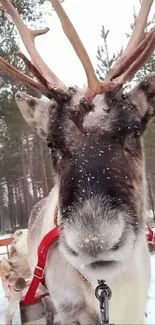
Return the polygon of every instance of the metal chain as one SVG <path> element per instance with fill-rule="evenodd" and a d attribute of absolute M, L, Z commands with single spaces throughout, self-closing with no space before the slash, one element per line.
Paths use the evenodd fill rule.
<path fill-rule="evenodd" d="M 101 322 L 102 325 L 110 325 L 109 322 L 109 301 L 111 298 L 112 294 L 111 290 L 108 285 L 105 284 L 105 281 L 101 280 L 98 280 L 98 285 L 95 290 L 95 295 L 98 300 L 99 300 L 100 304 Z"/>

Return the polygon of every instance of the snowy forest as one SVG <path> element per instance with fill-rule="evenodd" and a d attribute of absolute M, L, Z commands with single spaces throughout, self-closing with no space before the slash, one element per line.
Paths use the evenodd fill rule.
<path fill-rule="evenodd" d="M 27 227 L 28 218 L 33 205 L 39 200 L 47 195 L 52 187 L 53 182 L 53 178 L 50 153 L 45 142 L 36 135 L 25 122 L 18 109 L 14 100 L 14 96 L 17 90 L 25 88 L 20 84 L 8 76 L 1 69 L 0 74 L 0 229 L 1 233 L 9 233 L 21 227 Z M 4 11 L 0 9 L 0 28 L 1 38 L 0 55 L 20 70 L 24 70 L 24 64 L 12 54 L 18 51 L 18 38 L 16 29 Z M 155 166 L 154 162 L 155 156 L 155 120 L 151 125 L 146 134 L 144 139 L 147 161 L 147 174 L 149 188 L 150 206 L 154 211 L 155 175 Z M 121 47 L 119 53 L 115 53 L 111 56 L 108 50 L 108 38 L 110 31 L 105 29 L 102 25 L 101 34 L 101 42 L 96 50 L 97 64 L 96 71 L 100 79 L 104 79 L 106 73 L 122 51 Z M 35 0 L 13 0 L 12 2 L 24 19 L 26 23 L 32 22 L 32 27 L 40 27 L 42 23 L 42 19 L 41 8 L 45 1 L 41 0 L 33 1 Z M 150 60 L 136 76 L 135 81 L 141 80 L 144 75 L 155 70 L 155 53 Z M 148 24 L 145 32 L 147 33 L 155 22 L 155 16 Z M 135 13 L 133 9 L 133 23 L 127 32 L 126 36 L 130 36 L 134 23 Z M 130 89 L 130 84 L 126 86 Z"/>
<path fill-rule="evenodd" d="M 19 84 L 1 71 L 0 74 L 0 158 L 0 228 L 2 233 L 6 232 L 10 232 L 20 227 L 26 227 L 29 215 L 33 205 L 41 198 L 47 195 L 52 186 L 52 175 L 50 155 L 45 143 L 34 133 L 24 121 L 15 103 L 14 96 L 17 90 L 23 89 L 23 85 Z M 0 12 L 0 28 L 1 40 L 0 53 L 2 57 L 6 59 L 17 68 L 24 69 L 23 63 L 12 54 L 18 51 L 18 41 L 16 29 L 6 13 L 2 9 Z M 34 1 L 28 0 L 21 1 L 15 0 L 13 3 L 27 23 L 31 21 L 36 28 L 35 20 L 39 21 L 40 27 L 42 19 L 41 12 L 41 6 L 44 1 L 42 0 L 37 1 L 38 7 Z"/>

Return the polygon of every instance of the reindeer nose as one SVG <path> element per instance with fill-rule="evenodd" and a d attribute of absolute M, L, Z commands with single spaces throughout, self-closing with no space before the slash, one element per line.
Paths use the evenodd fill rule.
<path fill-rule="evenodd" d="M 18 91 L 15 95 L 15 99 L 20 100 L 24 99 L 22 97 L 22 92 Z"/>
<path fill-rule="evenodd" d="M 18 101 L 22 101 L 27 100 L 31 97 L 29 95 L 21 91 L 18 91 L 15 95 L 15 99 Z"/>

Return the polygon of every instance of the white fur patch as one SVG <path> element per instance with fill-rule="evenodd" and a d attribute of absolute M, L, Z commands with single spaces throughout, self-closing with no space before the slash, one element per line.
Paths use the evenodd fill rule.
<path fill-rule="evenodd" d="M 105 102 L 104 99 L 105 95 L 103 94 L 99 95 L 98 95 L 93 99 L 92 103 L 94 104 L 94 107 L 92 111 L 86 115 L 83 122 L 83 126 L 86 127 L 92 126 L 97 126 L 99 125 L 99 121 L 105 117 L 107 113 L 108 109 L 108 107 Z M 80 100 L 84 97 L 86 90 L 87 89 L 78 89 L 74 96 L 73 95 L 72 103 L 73 107 L 75 104 L 75 106 L 79 104 Z M 104 126 L 104 130 L 106 128 L 105 124 Z M 107 127 L 109 126 L 108 124 Z"/>
<path fill-rule="evenodd" d="M 52 101 L 45 97 L 43 97 L 40 99 L 31 96 L 23 92 L 17 92 L 16 97 L 16 102 L 23 116 L 26 121 L 41 137 L 45 137 L 48 133 L 49 123 L 49 108 L 52 104 Z M 36 103 L 35 104 L 32 108 L 29 102 L 31 100 L 32 100 Z"/>

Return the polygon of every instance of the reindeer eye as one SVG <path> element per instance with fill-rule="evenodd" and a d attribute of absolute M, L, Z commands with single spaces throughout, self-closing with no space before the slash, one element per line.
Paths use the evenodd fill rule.
<path fill-rule="evenodd" d="M 53 146 L 52 145 L 52 141 L 48 139 L 46 140 L 47 146 L 48 148 L 52 148 Z"/>
<path fill-rule="evenodd" d="M 31 99 L 27 101 L 29 102 L 28 103 L 31 108 L 34 108 L 36 103 L 35 104 L 35 100 Z"/>
<path fill-rule="evenodd" d="M 140 122 L 137 121 L 133 126 L 133 132 L 135 137 L 137 137 L 141 135 L 141 126 Z"/>
<path fill-rule="evenodd" d="M 72 255 L 77 257 L 79 254 L 70 247 L 66 241 L 67 240 L 64 240 L 64 244 L 66 247 L 66 248 L 71 255 L 72 253 Z"/>

